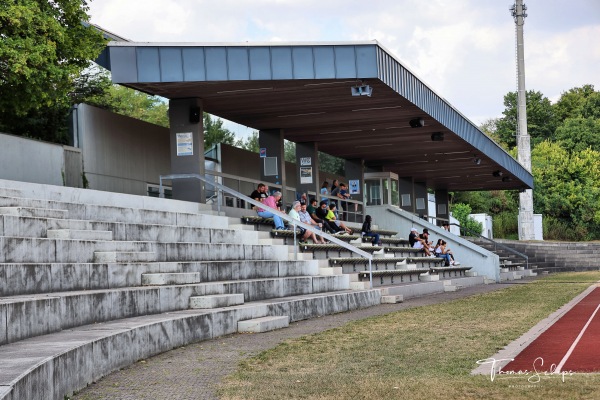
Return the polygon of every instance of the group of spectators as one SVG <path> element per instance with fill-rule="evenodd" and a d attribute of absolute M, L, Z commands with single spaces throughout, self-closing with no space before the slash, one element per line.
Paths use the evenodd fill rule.
<path fill-rule="evenodd" d="M 454 260 L 454 256 L 450 248 L 448 247 L 447 242 L 439 238 L 435 246 L 434 246 L 432 241 L 429 241 L 429 233 L 427 228 L 423 228 L 423 233 L 419 234 L 417 229 L 413 227 L 409 235 L 409 243 L 412 248 L 422 249 L 426 256 L 434 258 L 434 257 L 443 258 L 446 266 L 456 265 L 460 265 L 460 262 Z"/>
<path fill-rule="evenodd" d="M 329 233 L 336 234 L 351 234 L 352 230 L 345 225 L 338 217 L 336 212 L 337 205 L 324 200 L 317 205 L 317 199 L 311 198 L 308 205 L 306 201 L 295 201 L 292 206 L 288 214 L 293 218 L 297 220 Z M 285 229 L 285 224 L 281 217 L 269 210 L 269 208 L 284 212 L 281 203 L 282 192 L 276 191 L 270 195 L 269 194 L 267 185 L 260 183 L 250 196 L 254 200 L 258 201 L 268 207 L 253 207 L 256 211 L 258 216 L 265 218 L 273 218 L 274 225 L 276 230 Z M 325 243 L 324 237 L 317 239 L 316 235 L 312 232 L 299 227 L 302 236 L 301 240 L 304 241 L 310 239 L 315 243 Z"/>
<path fill-rule="evenodd" d="M 337 214 L 337 201 L 322 200 L 319 204 L 316 198 L 312 198 L 307 202 L 305 196 L 294 202 L 288 214 L 294 219 L 315 227 L 316 229 L 333 234 L 351 234 L 352 230 L 341 221 L 341 214 Z M 412 228 L 409 237 L 410 246 L 422 250 L 426 256 L 443 258 L 447 266 L 461 264 L 455 260 L 453 254 L 444 239 L 439 239 L 435 246 L 429 239 L 429 231 L 425 227 L 420 235 L 416 228 Z M 267 185 L 260 183 L 249 197 L 263 204 L 267 207 L 253 207 L 259 216 L 265 218 L 273 218 L 274 225 L 276 230 L 286 229 L 283 219 L 269 210 L 272 209 L 284 212 L 281 200 L 282 194 L 279 190 L 269 194 Z M 381 246 L 380 235 L 372 230 L 372 219 L 370 215 L 366 215 L 361 230 L 361 236 L 372 238 L 372 244 Z M 317 237 L 312 231 L 299 227 L 302 242 L 311 239 L 315 243 L 327 243 L 322 236 Z M 341 198 L 349 198 L 346 185 L 333 180 L 335 186 L 336 194 Z M 324 182 L 321 193 L 327 195 L 328 182 Z M 449 230 L 449 225 L 445 224 L 444 229 Z"/>
<path fill-rule="evenodd" d="M 336 206 L 336 209 L 341 208 L 336 212 L 338 221 L 344 219 L 343 213 L 346 212 L 346 219 L 348 219 L 348 202 L 343 200 L 351 199 L 349 198 L 351 197 L 346 184 L 342 182 L 341 183 L 336 179 L 334 179 L 331 184 L 331 188 L 329 188 L 329 181 L 324 181 L 321 187 L 320 192 L 321 196 L 333 196 L 339 198 L 339 208 L 337 199 L 329 199 L 325 198 L 323 201 L 329 206 L 333 204 Z"/>

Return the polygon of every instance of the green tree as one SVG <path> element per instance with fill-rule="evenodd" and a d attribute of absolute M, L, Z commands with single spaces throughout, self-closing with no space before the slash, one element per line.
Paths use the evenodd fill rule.
<path fill-rule="evenodd" d="M 586 100 L 595 93 L 593 85 L 588 84 L 581 87 L 576 87 L 562 93 L 560 98 L 554 106 L 556 116 L 559 121 L 563 121 L 569 118 L 581 117 L 583 113 L 583 110 L 586 104 Z"/>
<path fill-rule="evenodd" d="M 337 175 L 345 175 L 345 162 L 343 159 L 327 154 L 328 153 L 318 152 L 320 171 L 328 172 Z"/>
<path fill-rule="evenodd" d="M 253 131 L 245 140 L 242 139 L 238 139 L 235 144 L 235 146 L 243 149 L 257 153 L 259 152 L 258 135 L 259 135 L 257 131 Z"/>
<path fill-rule="evenodd" d="M 587 118 L 591 118 L 600 119 L 600 92 L 594 92 L 587 97 L 582 109 L 582 117 Z"/>
<path fill-rule="evenodd" d="M 470 236 L 474 234 L 481 234 L 483 227 L 481 223 L 476 221 L 468 215 L 472 212 L 471 206 L 467 204 L 461 203 L 457 203 L 453 205 L 451 210 L 453 217 L 457 219 L 464 230 L 461 229 L 462 233 L 467 236 Z"/>
<path fill-rule="evenodd" d="M 588 149 L 578 152 L 570 153 L 558 144 L 545 141 L 532 150 L 532 163 L 535 187 L 534 200 L 535 210 L 544 214 L 549 237 L 556 239 L 571 240 L 583 240 L 600 239 L 600 152 Z"/>
<path fill-rule="evenodd" d="M 284 157 L 285 161 L 293 163 L 296 163 L 296 144 L 297 143 L 286 140 L 284 142 Z"/>
<path fill-rule="evenodd" d="M 157 96 L 153 96 L 119 85 L 111 85 L 100 95 L 86 99 L 88 104 L 94 105 L 116 113 L 134 118 L 165 127 L 169 127 L 168 110 L 168 105 L 165 100 Z"/>
<path fill-rule="evenodd" d="M 16 132 L 10 124 L 17 118 L 34 119 L 49 113 L 37 112 L 41 110 L 51 110 L 52 118 L 62 118 L 73 103 L 71 94 L 77 92 L 76 81 L 81 74 L 100 53 L 106 43 L 101 34 L 91 27 L 84 26 L 81 22 L 89 19 L 87 13 L 88 9 L 86 0 L 59 0 L 47 1 L 25 0 L 15 0 L 8 2 L 2 2 L 0 8 L 0 105 L 0 123 L 2 129 L 16 134 L 25 133 L 37 137 L 47 138 L 51 135 L 40 132 L 38 120 L 35 130 L 18 127 Z"/>
<path fill-rule="evenodd" d="M 222 143 L 230 145 L 234 145 L 236 141 L 234 133 L 227 129 L 223 127 L 223 121 L 219 118 L 213 119 L 210 114 L 204 113 L 203 117 L 204 137 L 204 141 L 205 149 L 209 149 L 209 148 L 218 143 Z"/>
<path fill-rule="evenodd" d="M 555 136 L 556 140 L 563 148 L 569 152 L 578 152 L 590 147 L 593 150 L 600 151 L 600 118 L 590 118 L 576 117 L 565 120 L 563 124 L 557 128 Z"/>
<path fill-rule="evenodd" d="M 556 128 L 556 119 L 554 113 L 554 109 L 548 98 L 544 97 L 541 92 L 528 91 L 526 95 L 527 119 L 528 134 L 530 135 L 532 147 L 546 139 L 551 138 Z M 503 112 L 503 117 L 497 120 L 495 133 L 500 142 L 511 148 L 516 146 L 517 112 L 517 92 L 511 92 L 504 96 L 505 109 Z"/>

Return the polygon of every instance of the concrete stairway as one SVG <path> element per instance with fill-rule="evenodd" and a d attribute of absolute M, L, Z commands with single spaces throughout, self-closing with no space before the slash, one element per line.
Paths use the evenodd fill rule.
<path fill-rule="evenodd" d="M 411 298 L 449 291 L 455 291 L 465 287 L 494 282 L 496 281 L 479 275 L 475 272 L 471 272 L 469 266 L 443 267 L 443 258 L 424 258 L 424 253 L 409 247 L 408 240 L 398 237 L 396 231 L 380 231 L 382 246 L 371 246 L 371 239 L 360 238 L 360 224 L 346 223 L 354 232 L 350 235 L 335 235 L 339 239 L 349 243 L 374 256 L 372 264 L 373 274 L 373 287 L 380 289 L 382 296 L 381 303 L 395 303 Z M 370 287 L 368 264 L 365 259 L 339 245 L 333 244 L 311 244 L 304 243 L 297 246 L 302 255 L 308 255 L 317 260 L 322 275 L 347 275 L 350 280 L 350 286 L 355 289 L 365 289 Z M 269 235 L 283 242 L 293 246 L 293 231 L 273 231 L 272 222 L 246 215 L 241 221 L 245 224 L 240 226 Z"/>
<path fill-rule="evenodd" d="M 288 322 L 380 304 L 381 292 L 377 290 L 350 290 L 350 277 L 341 274 L 319 275 L 319 261 L 307 256 L 305 261 L 291 258 L 290 247 L 259 232 L 231 227 L 229 218 L 218 215 L 208 206 L 186 202 L 0 180 L 0 347 L 0 399 L 59 399 L 115 370 L 147 357 L 188 343 L 246 330 L 260 331 L 285 327 Z"/>
<path fill-rule="evenodd" d="M 548 242 L 522 243 L 515 241 L 502 243 L 512 247 L 528 255 L 532 261 L 538 266 L 538 270 L 549 273 L 571 271 L 581 271 L 598 270 L 600 267 L 600 243 L 594 242 Z"/>
<path fill-rule="evenodd" d="M 487 240 L 471 238 L 470 241 L 498 255 L 500 260 L 500 281 L 518 280 L 523 278 L 537 276 L 538 267 L 537 262 L 530 257 L 526 260 L 522 257 L 514 253 L 507 249 L 497 246 Z M 496 242 L 500 243 L 506 247 L 514 249 L 520 253 L 525 254 L 522 251 L 518 250 L 511 246 L 504 243 L 500 240 L 493 240 Z"/>
<path fill-rule="evenodd" d="M 600 269 L 600 243 L 592 242 L 526 242 L 511 240 L 499 239 L 498 242 L 508 247 L 510 247 L 528 256 L 530 265 L 536 266 L 535 271 L 549 273 L 558 272 L 596 270 Z"/>

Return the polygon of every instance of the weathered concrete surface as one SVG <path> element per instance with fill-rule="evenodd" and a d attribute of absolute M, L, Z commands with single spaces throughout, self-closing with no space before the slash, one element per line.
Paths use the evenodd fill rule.
<path fill-rule="evenodd" d="M 230 334 L 237 331 L 239 321 L 264 317 L 270 314 L 272 308 L 268 302 L 247 304 L 225 309 L 203 310 L 191 310 L 141 317 L 128 318 L 74 328 L 69 330 L 23 340 L 0 347 L 0 359 L 5 360 L 0 366 L 0 387 L 10 387 L 0 399 L 59 399 L 113 371 L 153 355 L 190 343 Z M 303 318 L 313 317 L 325 312 L 336 312 L 341 309 L 340 304 L 350 304 L 348 297 L 355 297 L 358 293 L 349 292 L 333 295 L 313 295 L 290 299 L 280 299 L 276 308 L 280 309 L 287 303 L 292 303 L 291 309 L 301 308 L 311 302 L 323 304 L 319 309 L 314 308 L 311 315 L 305 314 L 311 310 L 296 311 L 297 316 L 301 314 Z"/>
<path fill-rule="evenodd" d="M 324 277 L 314 276 L 297 276 L 223 282 L 214 282 L 191 284 L 172 284 L 158 283 L 162 286 L 131 287 L 127 288 L 54 293 L 50 295 L 38 294 L 0 299 L 0 318 L 7 323 L 0 325 L 0 345 L 83 325 L 152 314 L 183 310 L 188 309 L 190 297 L 207 295 L 240 293 L 246 301 L 254 301 L 285 297 L 337 291 L 346 289 L 347 276 Z"/>
<path fill-rule="evenodd" d="M 253 333 L 260 333 L 285 328 L 289 326 L 289 316 L 281 316 L 275 317 L 269 316 L 267 317 L 261 317 L 259 318 L 241 321 L 238 321 L 238 332 L 242 333 L 246 332 Z"/>
<path fill-rule="evenodd" d="M 207 309 L 227 307 L 244 304 L 244 298 L 243 294 L 224 294 L 222 295 L 194 296 L 190 297 L 190 309 Z"/>
<path fill-rule="evenodd" d="M 236 334 L 179 348 L 137 363 L 106 377 L 96 384 L 89 386 L 73 397 L 75 400 L 95 398 L 109 398 L 117 400 L 153 400 L 159 398 L 175 398 L 183 400 L 216 400 L 216 387 L 228 375 L 235 371 L 240 361 L 247 357 L 254 356 L 287 340 L 342 326 L 351 321 L 411 308 L 438 303 L 471 295 L 506 288 L 507 284 L 493 284 L 466 288 L 462 291 L 438 294 L 410 299 L 398 304 L 388 304 L 291 323 L 288 328 L 255 335 L 249 334 Z"/>
<path fill-rule="evenodd" d="M 306 276 L 315 275 L 316 269 L 316 261 L 309 262 L 262 260 L 236 260 L 232 261 L 194 261 L 190 262 L 118 263 L 0 263 L 0 282 L 6 282 L 11 284 L 0 285 L 0 297 L 68 291 L 120 288 L 132 286 L 140 286 L 142 275 L 148 273 L 162 273 L 190 272 L 199 273 L 201 282 L 254 279 L 293 276 Z"/>

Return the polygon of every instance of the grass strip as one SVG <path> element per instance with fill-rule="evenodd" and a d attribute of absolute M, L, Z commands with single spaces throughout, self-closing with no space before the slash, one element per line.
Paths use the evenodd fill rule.
<path fill-rule="evenodd" d="M 510 379 L 497 379 L 492 382 L 489 376 L 471 376 L 471 371 L 477 367 L 476 361 L 488 358 L 530 329 L 535 324 L 559 308 L 600 278 L 600 272 L 553 274 L 530 284 L 512 286 L 502 290 L 435 305 L 419 307 L 352 322 L 338 328 L 288 341 L 258 355 L 243 361 L 236 372 L 220 386 L 219 395 L 224 399 L 382 399 L 398 398 L 422 400 L 439 399 L 597 399 L 600 377 L 595 374 L 576 374 L 565 377 L 564 383 L 558 376 L 542 377 L 541 382 L 533 383 L 523 376 Z"/>

